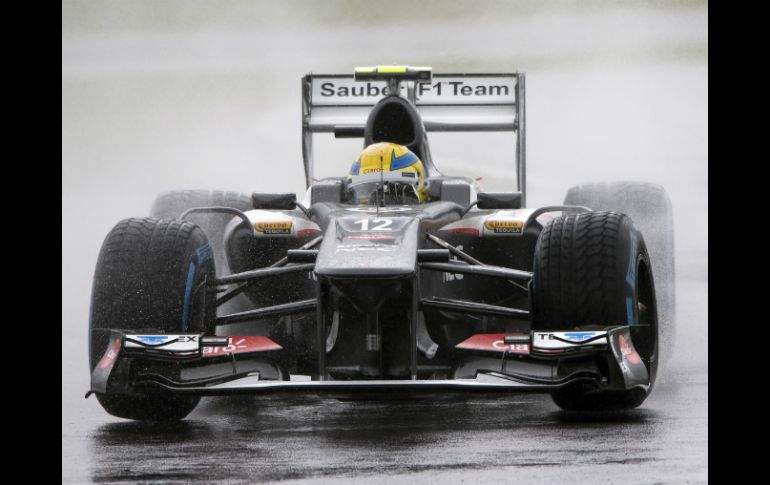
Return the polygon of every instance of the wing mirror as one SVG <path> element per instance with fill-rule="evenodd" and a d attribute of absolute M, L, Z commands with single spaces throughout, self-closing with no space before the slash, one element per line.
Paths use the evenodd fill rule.
<path fill-rule="evenodd" d="M 480 209 L 521 209 L 522 193 L 520 192 L 486 192 L 477 194 L 477 207 Z"/>

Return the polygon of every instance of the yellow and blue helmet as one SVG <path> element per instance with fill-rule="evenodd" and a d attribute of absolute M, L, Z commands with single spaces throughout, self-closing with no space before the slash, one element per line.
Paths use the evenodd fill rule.
<path fill-rule="evenodd" d="M 368 146 L 359 154 L 352 166 L 349 174 L 347 187 L 352 193 L 354 200 L 360 203 L 375 203 L 378 198 L 385 204 L 403 204 L 424 202 L 428 200 L 428 192 L 425 177 L 425 172 L 422 162 L 414 153 L 404 146 L 388 142 L 380 142 Z"/>

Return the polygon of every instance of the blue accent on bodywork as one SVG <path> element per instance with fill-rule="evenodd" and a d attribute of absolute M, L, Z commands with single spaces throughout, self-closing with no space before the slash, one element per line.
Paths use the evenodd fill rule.
<path fill-rule="evenodd" d="M 183 303 L 183 309 L 181 327 L 181 332 L 186 332 L 188 328 L 189 310 L 192 288 L 196 267 L 195 261 L 191 261 L 188 270 L 185 289 Z"/>
<path fill-rule="evenodd" d="M 598 334 L 595 332 L 571 332 L 564 334 L 567 339 L 574 341 L 583 341 L 592 338 Z"/>
<path fill-rule="evenodd" d="M 155 344 L 164 343 L 171 337 L 160 335 L 140 335 L 136 336 L 133 336 L 134 339 L 147 344 Z"/>
<path fill-rule="evenodd" d="M 391 159 L 390 170 L 392 171 L 408 167 L 415 163 L 418 159 L 416 155 L 413 152 L 409 151 L 400 157 L 396 157 L 395 150 L 391 151 Z"/>
<path fill-rule="evenodd" d="M 350 171 L 350 175 L 359 175 L 360 169 L 360 160 L 356 160 L 353 164 Z"/>

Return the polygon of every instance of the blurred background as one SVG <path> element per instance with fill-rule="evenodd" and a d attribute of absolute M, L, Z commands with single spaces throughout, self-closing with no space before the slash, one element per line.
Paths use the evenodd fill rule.
<path fill-rule="evenodd" d="M 356 65 L 404 64 L 433 66 L 434 72 L 527 72 L 528 203 L 532 206 L 561 203 L 570 185 L 603 180 L 639 180 L 659 183 L 667 189 L 674 205 L 679 289 L 679 358 L 707 369 L 708 315 L 708 4 L 704 1 L 504 1 L 500 0 L 367 2 L 347 0 L 307 1 L 66 1 L 62 1 L 62 436 L 78 437 L 84 418 L 109 421 L 93 399 L 81 399 L 88 386 L 86 341 L 91 278 L 101 242 L 118 219 L 148 214 L 155 195 L 162 190 L 191 188 L 251 191 L 304 191 L 300 134 L 300 77 L 307 73 L 351 73 Z M 506 165 L 513 155 L 513 143 L 480 143 L 464 139 L 432 143 L 434 160 L 446 173 L 461 171 L 481 177 L 487 189 L 512 189 Z M 361 142 L 346 140 L 335 145 L 319 143 L 318 158 L 349 166 Z"/>

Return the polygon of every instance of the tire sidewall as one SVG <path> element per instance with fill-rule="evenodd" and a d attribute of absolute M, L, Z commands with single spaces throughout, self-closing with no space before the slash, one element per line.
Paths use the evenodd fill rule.
<path fill-rule="evenodd" d="M 642 236 L 630 218 L 626 217 L 622 220 L 619 236 L 618 252 L 617 256 L 619 263 L 616 268 L 618 272 L 616 281 L 621 282 L 620 301 L 621 309 L 617 310 L 623 318 L 618 321 L 617 325 L 634 325 L 639 322 L 638 303 L 638 284 L 639 266 L 644 260 L 648 265 L 649 261 Z"/>
<path fill-rule="evenodd" d="M 216 314 L 216 293 L 206 290 L 206 282 L 212 282 L 216 279 L 213 253 L 205 235 L 200 228 L 196 228 L 188 242 L 185 252 L 188 256 L 180 269 L 180 285 L 183 289 L 181 300 L 183 316 L 177 329 L 170 328 L 162 329 L 170 332 L 177 331 L 184 333 L 213 333 Z M 187 318 L 183 317 L 186 310 Z"/>

